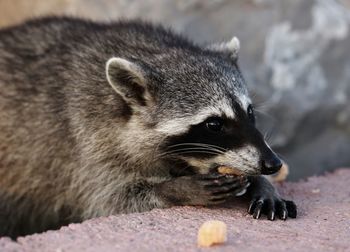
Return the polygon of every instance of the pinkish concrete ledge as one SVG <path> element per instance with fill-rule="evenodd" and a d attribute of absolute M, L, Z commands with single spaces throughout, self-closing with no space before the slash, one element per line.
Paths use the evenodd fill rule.
<path fill-rule="evenodd" d="M 72 224 L 59 230 L 19 238 L 17 243 L 7 238 L 0 238 L 0 251 L 139 251 L 194 251 L 198 250 L 196 243 L 197 230 L 204 221 L 211 219 L 217 219 L 226 222 L 228 226 L 228 240 L 226 244 L 204 250 L 222 251 L 350 251 L 350 169 L 339 169 L 335 173 L 320 177 L 311 177 L 306 182 L 292 183 L 286 183 L 279 186 L 283 195 L 289 198 L 293 198 L 299 207 L 299 215 L 297 219 L 290 219 L 285 222 L 281 221 L 254 220 L 251 216 L 247 215 L 245 208 L 228 209 L 222 208 L 214 209 L 187 207 L 181 207 L 163 210 L 155 210 L 145 213 L 114 216 L 89 220 L 81 224 Z"/>

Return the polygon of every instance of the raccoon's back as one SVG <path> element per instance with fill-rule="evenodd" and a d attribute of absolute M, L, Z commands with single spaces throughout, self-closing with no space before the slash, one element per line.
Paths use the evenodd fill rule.
<path fill-rule="evenodd" d="M 71 163 L 72 152 L 75 148 L 75 139 L 72 132 L 76 130 L 72 120 L 79 125 L 85 124 L 79 121 L 79 117 L 90 119 L 92 124 L 96 121 L 101 121 L 109 119 L 125 112 L 125 105 L 109 86 L 105 78 L 105 61 L 113 55 L 119 55 L 123 53 L 130 56 L 134 53 L 133 46 L 123 42 L 127 37 L 136 43 L 140 43 L 136 38 L 147 37 L 145 29 L 136 24 L 118 23 L 112 25 L 95 23 L 83 20 L 71 18 L 45 18 L 27 22 L 21 25 L 0 30 L 0 181 L 2 173 L 18 173 L 28 168 L 37 170 L 41 161 L 44 170 L 60 162 L 64 159 Z M 47 171 L 48 176 L 55 176 L 56 172 Z"/>
<path fill-rule="evenodd" d="M 0 211 L 5 217 L 10 204 L 15 204 L 14 209 L 23 208 L 18 213 L 31 213 L 33 209 L 37 209 L 38 214 L 40 214 L 39 205 L 44 205 L 57 200 L 57 192 L 69 183 L 69 175 L 63 164 L 71 165 L 74 146 L 74 141 L 69 132 L 69 120 L 65 111 L 64 81 L 60 73 L 64 66 L 62 59 L 57 59 L 59 43 L 56 37 L 42 29 L 32 27 L 20 26 L 0 31 L 0 203 Z"/>
<path fill-rule="evenodd" d="M 32 43 L 36 34 L 33 30 L 33 38 L 29 38 L 29 31 L 23 31 L 23 28 L 0 31 L 0 138 L 0 163 L 3 165 L 4 156 L 9 155 L 21 157 L 25 149 L 32 150 L 42 137 L 44 132 L 46 134 L 57 131 L 57 122 L 63 122 L 59 112 L 52 116 L 52 112 L 61 110 L 59 102 L 62 97 L 61 92 L 59 87 L 62 81 L 49 67 L 52 57 L 49 52 L 43 52 L 51 47 L 49 46 L 40 46 L 40 44 L 46 44 L 42 37 L 38 37 L 37 44 Z"/>

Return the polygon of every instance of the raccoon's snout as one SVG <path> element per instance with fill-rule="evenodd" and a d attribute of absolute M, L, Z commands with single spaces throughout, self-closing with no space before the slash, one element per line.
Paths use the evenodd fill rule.
<path fill-rule="evenodd" d="M 280 170 L 280 169 L 282 166 L 282 162 L 280 158 L 279 159 L 275 153 L 271 153 L 271 155 L 263 160 L 262 161 L 262 168 L 261 173 L 264 175 L 268 175 L 273 174 Z"/>

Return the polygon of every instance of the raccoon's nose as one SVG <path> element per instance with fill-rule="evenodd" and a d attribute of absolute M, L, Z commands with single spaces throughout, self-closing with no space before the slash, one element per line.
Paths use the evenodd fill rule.
<path fill-rule="evenodd" d="M 262 165 L 262 174 L 267 175 L 269 175 L 277 172 L 282 166 L 282 161 L 275 155 L 271 157 L 271 158 L 263 160 Z"/>

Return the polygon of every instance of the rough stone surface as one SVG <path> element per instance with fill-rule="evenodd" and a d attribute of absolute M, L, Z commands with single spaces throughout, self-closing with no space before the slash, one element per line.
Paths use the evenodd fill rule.
<path fill-rule="evenodd" d="M 259 116 L 260 127 L 265 131 L 273 131 L 271 142 L 292 168 L 291 179 L 318 174 L 335 167 L 350 165 L 350 156 L 345 154 L 350 152 L 350 35 L 350 0 L 320 0 L 249 0 L 245 1 L 217 0 L 180 0 L 176 1 L 150 0 L 141 1 L 113 0 L 57 0 L 53 1 L 23 0 L 11 1 L 0 1 L 0 26 L 5 26 L 19 22 L 27 18 L 51 14 L 67 14 L 99 20 L 114 20 L 120 18 L 140 18 L 163 23 L 185 34 L 199 43 L 230 39 L 234 35 L 240 37 L 242 48 L 240 55 L 241 66 L 259 109 L 263 111 Z"/>
<path fill-rule="evenodd" d="M 350 0 L 248 0 L 244 1 L 218 0 L 146 0 L 142 1 L 116 0 L 54 0 L 50 1 L 34 0 L 0 1 L 0 26 L 8 26 L 32 17 L 53 14 L 67 14 L 99 20 L 114 20 L 120 18 L 142 18 L 169 25 L 200 43 L 229 39 L 234 35 L 241 39 L 240 64 L 259 109 L 266 113 L 259 115 L 260 127 L 274 131 L 271 141 L 291 166 L 291 178 L 295 179 L 339 166 L 350 164 L 350 65 L 350 26 Z M 7 238 L 0 238 L 0 251 L 184 251 L 196 251 L 196 236 L 198 227 L 208 219 L 225 220 L 229 229 L 228 242 L 222 246 L 212 247 L 212 251 L 350 251 L 350 170 L 338 170 L 333 174 L 322 177 L 313 177 L 304 182 L 283 184 L 278 187 L 287 198 L 293 198 L 299 206 L 299 216 L 296 220 L 280 221 L 254 220 L 246 214 L 246 206 L 241 205 L 234 209 L 224 208 L 211 209 L 187 207 L 153 211 L 145 213 L 114 216 L 90 220 L 80 224 L 72 224 L 60 230 L 19 238 L 17 243 Z"/>
<path fill-rule="evenodd" d="M 339 169 L 335 173 L 320 177 L 312 177 L 303 182 L 295 183 L 290 182 L 278 185 L 282 195 L 295 201 L 299 208 L 299 215 L 297 219 L 289 219 L 285 221 L 277 220 L 273 222 L 264 219 L 256 220 L 246 213 L 246 205 L 242 204 L 234 208 L 233 203 L 229 206 L 210 209 L 206 208 L 182 207 L 125 215 L 114 216 L 89 220 L 81 224 L 72 224 L 59 230 L 19 238 L 17 243 L 7 238 L 0 238 L 0 251 L 110 251 L 198 251 L 197 244 L 197 230 L 204 221 L 214 219 L 224 221 L 228 227 L 228 240 L 224 245 L 212 247 L 210 251 L 335 251 L 350 251 L 350 190 L 349 186 L 350 176 L 350 169 Z"/>

